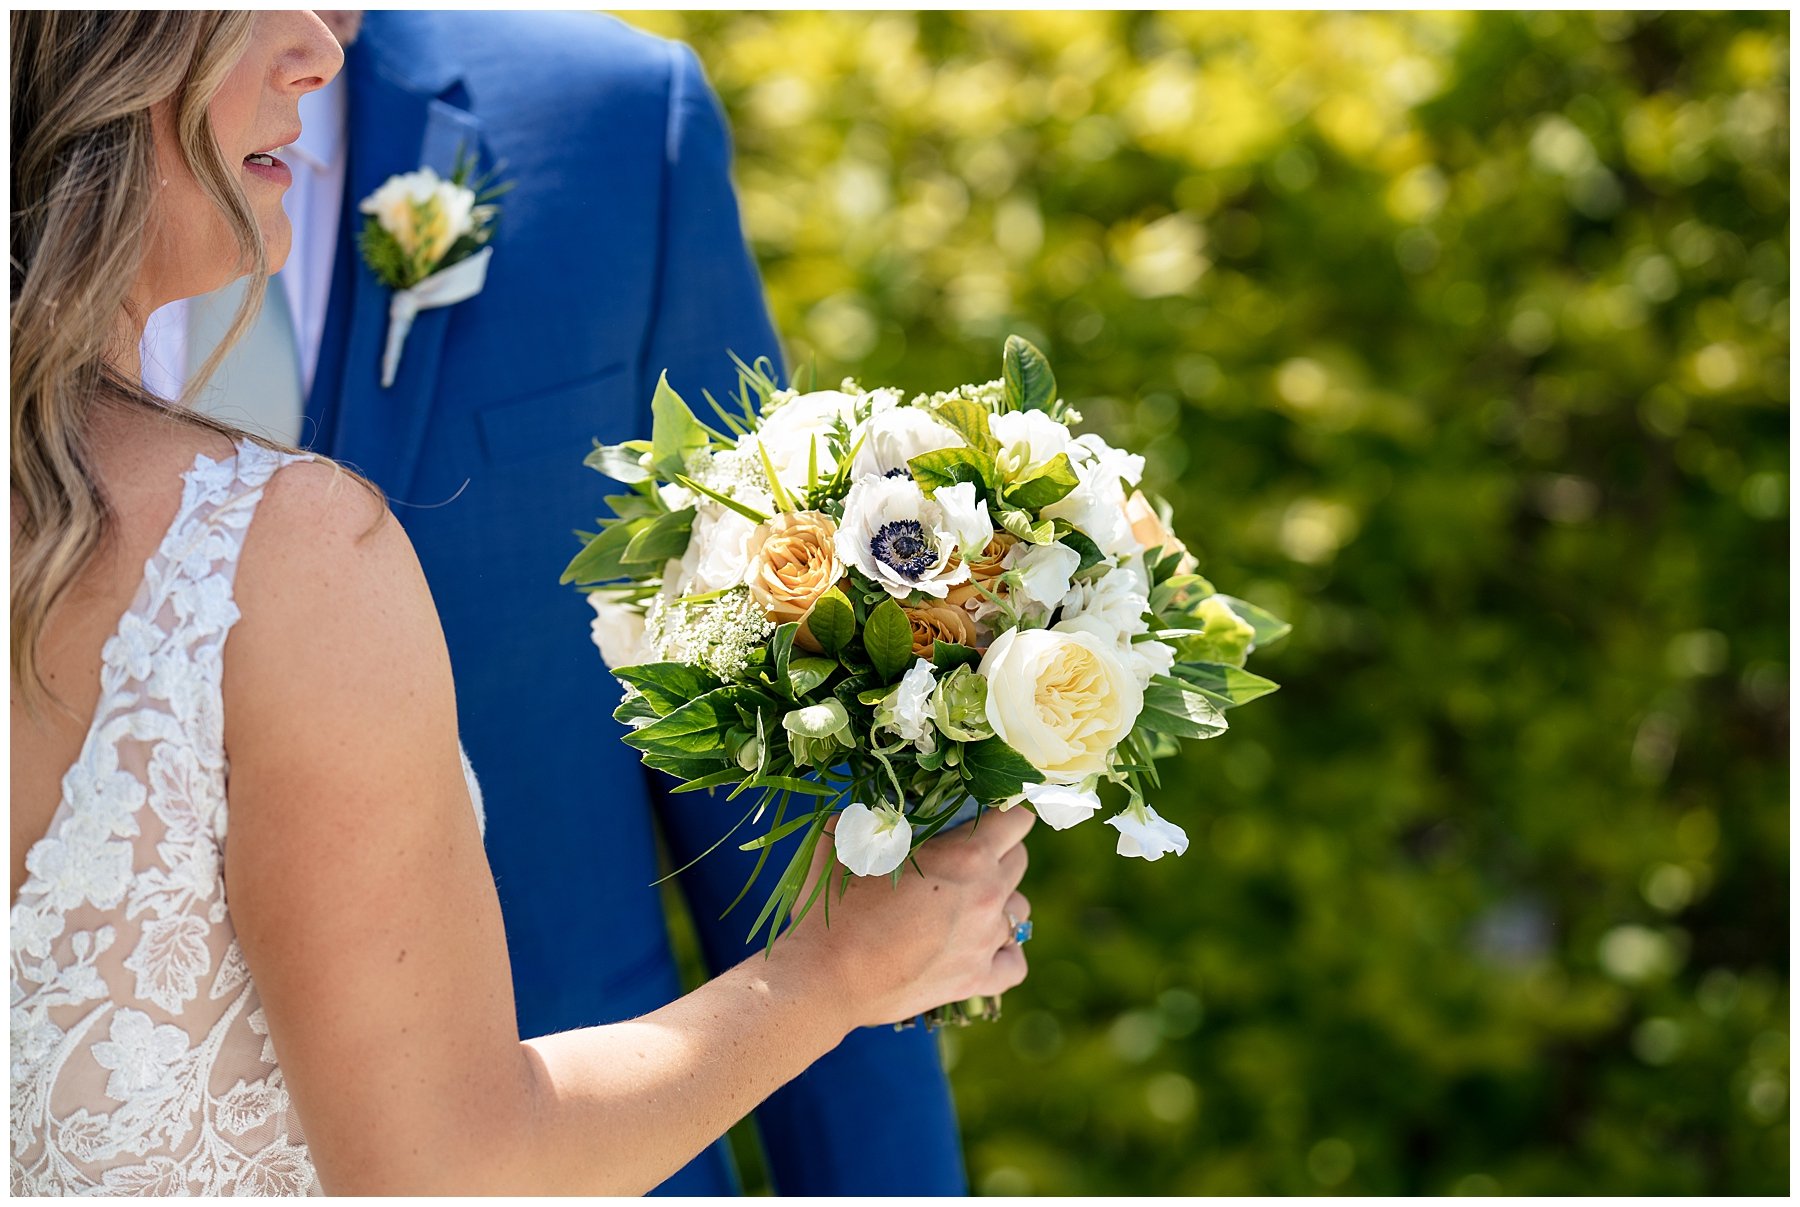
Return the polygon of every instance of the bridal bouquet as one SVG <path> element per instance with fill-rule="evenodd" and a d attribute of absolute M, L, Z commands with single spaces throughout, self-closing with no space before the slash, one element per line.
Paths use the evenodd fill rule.
<path fill-rule="evenodd" d="M 771 944 L 795 906 L 826 818 L 842 810 L 834 842 L 843 877 L 900 874 L 911 850 L 939 830 L 985 808 L 1028 807 L 1059 831 L 1100 813 L 1102 782 L 1122 788 L 1124 806 L 1109 818 L 1119 854 L 1152 860 L 1187 849 L 1186 833 L 1152 808 L 1159 758 L 1227 729 L 1225 712 L 1276 687 L 1243 667 L 1249 653 L 1286 633 L 1287 626 L 1251 604 L 1216 592 L 1170 527 L 1169 515 L 1136 490 L 1144 459 L 1072 430 L 1081 417 L 1060 399 L 1046 358 L 1025 339 L 1008 339 L 1001 380 L 910 398 L 897 389 L 778 390 L 763 370 L 738 363 L 742 388 L 732 410 L 707 397 L 720 426 L 709 426 L 662 380 L 653 395 L 651 439 L 596 446 L 585 463 L 627 486 L 563 576 L 589 588 L 595 643 L 626 691 L 616 714 L 647 765 L 684 781 L 676 792 L 729 789 L 727 799 L 751 798 L 740 822 L 759 831 L 742 848 L 760 851 L 752 885 L 777 840 L 805 831 L 750 933 L 768 924 Z M 798 910 L 803 916 L 833 877 L 825 876 Z"/>

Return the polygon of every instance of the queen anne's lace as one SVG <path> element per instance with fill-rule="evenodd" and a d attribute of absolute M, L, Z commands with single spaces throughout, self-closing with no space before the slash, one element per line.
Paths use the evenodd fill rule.
<path fill-rule="evenodd" d="M 216 462 L 202 455 L 186 475 L 180 507 L 116 633 L 103 647 L 100 702 L 79 758 L 66 774 L 53 824 L 27 856 L 28 877 L 11 912 L 12 1193 L 17 1194 L 318 1194 L 319 1186 L 227 908 L 223 871 L 227 813 L 221 686 L 223 645 L 239 614 L 232 593 L 237 560 L 255 508 L 275 470 L 298 459 L 245 441 L 235 456 Z"/>

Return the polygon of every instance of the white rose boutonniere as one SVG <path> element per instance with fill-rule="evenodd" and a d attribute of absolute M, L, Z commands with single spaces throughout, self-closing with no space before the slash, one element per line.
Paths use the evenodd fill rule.
<path fill-rule="evenodd" d="M 512 187 L 492 184 L 498 169 L 474 179 L 475 158 L 460 153 L 450 179 L 441 178 L 429 167 L 391 177 L 358 205 L 367 217 L 358 243 L 365 262 L 380 281 L 393 290 L 380 382 L 385 389 L 394 383 L 406 337 L 419 311 L 456 304 L 478 294 L 483 286 L 491 250 L 488 246 L 500 210 L 491 202 Z"/>

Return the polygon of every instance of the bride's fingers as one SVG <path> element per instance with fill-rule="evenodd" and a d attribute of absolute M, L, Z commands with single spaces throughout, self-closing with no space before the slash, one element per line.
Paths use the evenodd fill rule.
<path fill-rule="evenodd" d="M 986 844 L 993 857 L 998 859 L 1021 843 L 1036 820 L 1035 815 L 1024 807 L 1015 807 L 1004 811 L 988 810 L 974 828 L 973 840 Z"/>
<path fill-rule="evenodd" d="M 1015 889 L 1022 880 L 1027 868 L 1029 860 L 1027 849 L 1022 842 L 1006 850 L 999 859 L 999 867 L 1005 887 L 1009 890 Z"/>
<path fill-rule="evenodd" d="M 1020 947 L 1008 944 L 996 952 L 988 973 L 988 984 L 983 988 L 986 995 L 1000 994 L 1016 987 L 1025 980 L 1027 972 L 1027 961 Z"/>
<path fill-rule="evenodd" d="M 1004 911 L 1007 916 L 1008 936 L 1010 937 L 1014 922 L 1027 922 L 1030 917 L 1030 906 L 1029 899 L 1022 893 L 1015 891 L 1009 895 L 1004 907 Z"/>

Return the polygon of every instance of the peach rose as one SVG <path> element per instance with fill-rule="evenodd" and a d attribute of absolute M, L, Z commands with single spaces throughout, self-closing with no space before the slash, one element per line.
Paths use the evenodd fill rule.
<path fill-rule="evenodd" d="M 819 598 L 845 575 L 835 550 L 836 524 L 827 514 L 812 511 L 778 514 L 755 528 L 746 548 L 748 563 L 743 579 L 751 594 L 773 622 L 803 621 Z"/>
<path fill-rule="evenodd" d="M 1164 523 L 1141 490 L 1135 490 L 1126 501 L 1124 510 L 1134 538 L 1147 550 L 1160 547 L 1163 556 L 1173 553 L 1181 553 L 1180 567 L 1182 573 L 1191 573 L 1197 562 L 1188 551 L 1185 545 Z"/>
<path fill-rule="evenodd" d="M 920 606 L 903 606 L 912 628 L 912 651 L 915 657 L 931 659 L 935 641 L 975 647 L 977 639 L 976 627 L 968 612 L 963 608 L 948 601 L 931 601 Z"/>
<path fill-rule="evenodd" d="M 1008 551 L 1018 542 L 1018 538 L 1008 532 L 996 531 L 979 556 L 967 560 L 972 574 L 970 581 L 951 587 L 946 601 L 965 608 L 973 604 L 985 602 L 987 597 L 978 590 L 975 583 L 991 591 L 996 589 L 993 584 L 1005 571 L 1003 561 Z"/>

